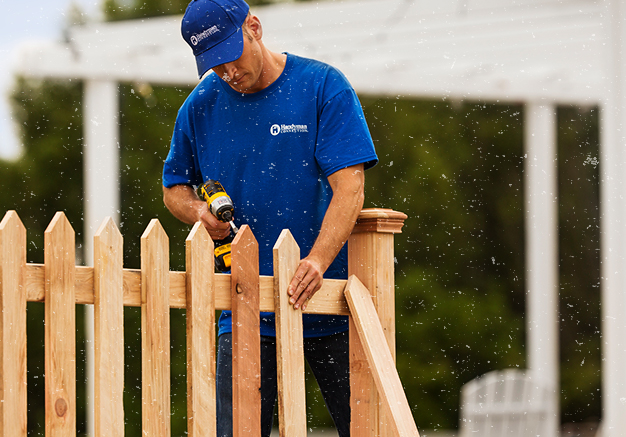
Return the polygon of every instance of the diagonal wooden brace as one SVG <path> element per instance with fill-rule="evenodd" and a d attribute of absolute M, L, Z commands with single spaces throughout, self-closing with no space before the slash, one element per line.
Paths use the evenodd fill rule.
<path fill-rule="evenodd" d="M 402 437 L 420 437 L 395 366 L 394 360 L 387 342 L 369 291 L 359 280 L 356 276 L 351 276 L 346 284 L 345 295 L 350 308 L 352 317 L 362 345 L 380 397 L 380 401 L 386 408 L 391 419 L 389 423 L 394 435 Z"/>

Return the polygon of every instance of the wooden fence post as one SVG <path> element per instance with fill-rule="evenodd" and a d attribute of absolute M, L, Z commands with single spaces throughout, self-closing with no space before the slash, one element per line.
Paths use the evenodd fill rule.
<path fill-rule="evenodd" d="M 188 436 L 193 437 L 216 437 L 216 399 L 215 312 L 214 270 L 214 244 L 207 231 L 201 223 L 197 221 L 186 240 L 186 274 L 187 284 L 186 307 L 187 357 L 187 404 Z"/>
<path fill-rule="evenodd" d="M 44 252 L 45 266 L 44 270 L 45 310 L 45 407 L 46 422 L 45 427 L 46 437 L 76 437 L 76 354 L 75 337 L 76 333 L 75 312 L 75 233 L 63 212 L 57 212 L 44 233 L 45 248 Z"/>
<path fill-rule="evenodd" d="M 27 292 L 24 279 L 24 271 L 26 264 L 26 231 L 21 221 L 15 211 L 8 211 L 0 223 L 0 378 L 0 435 L 6 437 L 27 437 L 27 401 L 26 312 Z"/>
<path fill-rule="evenodd" d="M 260 295 L 259 272 L 259 256 L 258 243 L 249 226 L 243 224 L 231 245 L 232 258 L 231 283 L 232 311 L 232 338 L 233 404 L 233 437 L 261 436 L 261 396 L 260 392 L 261 378 L 260 347 Z"/>
<path fill-rule="evenodd" d="M 394 268 L 394 234 L 400 232 L 407 215 L 388 209 L 364 209 L 359 216 L 355 227 L 348 241 L 348 274 L 357 276 L 370 292 L 384 331 L 392 356 L 395 361 L 395 311 Z M 367 357 L 359 339 L 354 321 L 350 317 L 351 428 L 351 435 L 362 437 L 385 436 L 389 435 L 391 427 L 386 417 L 387 413 L 379 403 L 378 394 L 367 363 Z"/>
<path fill-rule="evenodd" d="M 124 435 L 124 415 L 123 402 L 124 380 L 124 334 L 123 239 L 112 219 L 108 216 L 94 235 L 94 346 L 95 356 L 94 395 L 95 436 L 99 437 Z"/>
<path fill-rule="evenodd" d="M 153 218 L 141 238 L 141 310 L 142 344 L 142 421 L 143 435 L 149 437 L 167 437 L 171 436 L 170 399 L 170 322 L 169 313 L 170 309 L 169 298 L 170 285 L 169 274 L 169 240 L 158 220 Z"/>
<path fill-rule="evenodd" d="M 290 303 L 287 291 L 290 282 L 297 269 L 300 259 L 300 250 L 291 233 L 287 230 L 283 230 L 273 248 L 274 272 L 274 291 L 276 335 L 278 402 L 279 432 L 281 437 L 307 437 L 305 374 L 303 336 L 302 311 L 294 309 Z"/>

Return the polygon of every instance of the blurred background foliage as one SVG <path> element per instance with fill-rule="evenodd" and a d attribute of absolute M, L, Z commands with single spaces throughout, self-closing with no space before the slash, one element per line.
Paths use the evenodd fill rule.
<path fill-rule="evenodd" d="M 464 383 L 490 370 L 525 366 L 524 206 L 523 193 L 523 106 L 361 95 L 361 99 L 381 162 L 366 174 L 366 207 L 394 208 L 409 215 L 402 233 L 396 236 L 396 296 L 398 369 L 419 429 L 452 429 L 457 427 L 460 388 Z M 598 108 L 558 107 L 560 264 L 561 400 L 562 422 L 597 421 L 600 415 L 600 303 L 599 299 Z M 43 232 L 56 211 L 64 211 L 76 231 L 77 255 L 82 255 L 82 83 L 75 81 L 45 81 L 17 78 L 12 97 L 14 115 L 20 125 L 24 154 L 15 162 L 0 161 L 0 179 L 9 182 L 0 193 L 0 211 L 16 210 L 28 230 L 28 262 L 43 263 Z M 177 110 L 191 89 L 120 83 L 121 210 L 119 227 L 124 237 L 125 268 L 140 268 L 140 237 L 151 218 L 159 218 L 170 239 L 172 270 L 184 270 L 184 242 L 190 227 L 175 220 L 162 203 L 161 174 Z M 126 435 L 141 435 L 141 348 L 139 308 L 125 308 L 125 405 Z M 43 304 L 28 303 L 29 435 L 44 435 Z M 172 435 L 186 433 L 185 311 L 172 310 Z M 183 12 L 188 0 L 108 1 L 104 5 L 109 21 Z M 313 379 L 309 374 L 307 384 L 309 426 L 315 429 L 333 425 Z M 78 434 L 85 434 L 84 337 L 80 327 L 77 332 L 78 370 Z M 77 323 L 83 324 L 83 310 L 77 305 Z"/>

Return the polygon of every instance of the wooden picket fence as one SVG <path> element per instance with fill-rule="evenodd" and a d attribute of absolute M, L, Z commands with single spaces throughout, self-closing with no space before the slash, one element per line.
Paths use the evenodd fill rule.
<path fill-rule="evenodd" d="M 232 274 L 214 274 L 213 242 L 204 228 L 196 223 L 186 240 L 186 272 L 169 271 L 169 240 L 158 220 L 152 220 L 141 238 L 141 269 L 123 269 L 123 238 L 111 218 L 105 219 L 94 238 L 94 267 L 75 266 L 75 234 L 64 213 L 56 213 L 45 232 L 44 264 L 26 263 L 26 231 L 16 212 L 8 211 L 0 224 L 0 436 L 27 436 L 26 302 L 45 302 L 45 436 L 76 436 L 76 343 L 75 304 L 94 304 L 95 388 L 95 436 L 124 436 L 124 343 L 123 307 L 141 306 L 142 358 L 142 427 L 144 436 L 170 436 L 170 308 L 186 308 L 187 328 L 187 402 L 188 432 L 191 437 L 215 436 L 215 310 L 233 310 L 233 419 L 235 436 L 260 436 L 260 354 L 259 311 L 276 312 L 280 436 L 303 437 L 307 434 L 304 380 L 304 366 L 301 312 L 289 305 L 286 290 L 300 259 L 299 249 L 289 231 L 283 231 L 274 247 L 274 276 L 259 276 L 258 245 L 250 228 L 243 225 L 232 245 Z M 400 233 L 406 215 L 388 209 L 367 209 L 362 211 L 349 243 L 349 280 L 327 280 L 307 305 L 306 313 L 350 315 L 351 436 L 419 436 L 395 368 L 395 342 L 393 233 Z"/>

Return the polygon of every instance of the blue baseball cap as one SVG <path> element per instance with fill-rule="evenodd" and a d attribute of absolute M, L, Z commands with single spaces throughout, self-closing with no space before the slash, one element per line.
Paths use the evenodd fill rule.
<path fill-rule="evenodd" d="M 241 29 L 249 10 L 249 6 L 244 0 L 191 0 L 184 14 L 181 26 L 182 36 L 191 48 L 196 59 L 199 79 L 210 69 L 219 65 L 237 60 L 243 54 L 243 35 Z"/>

